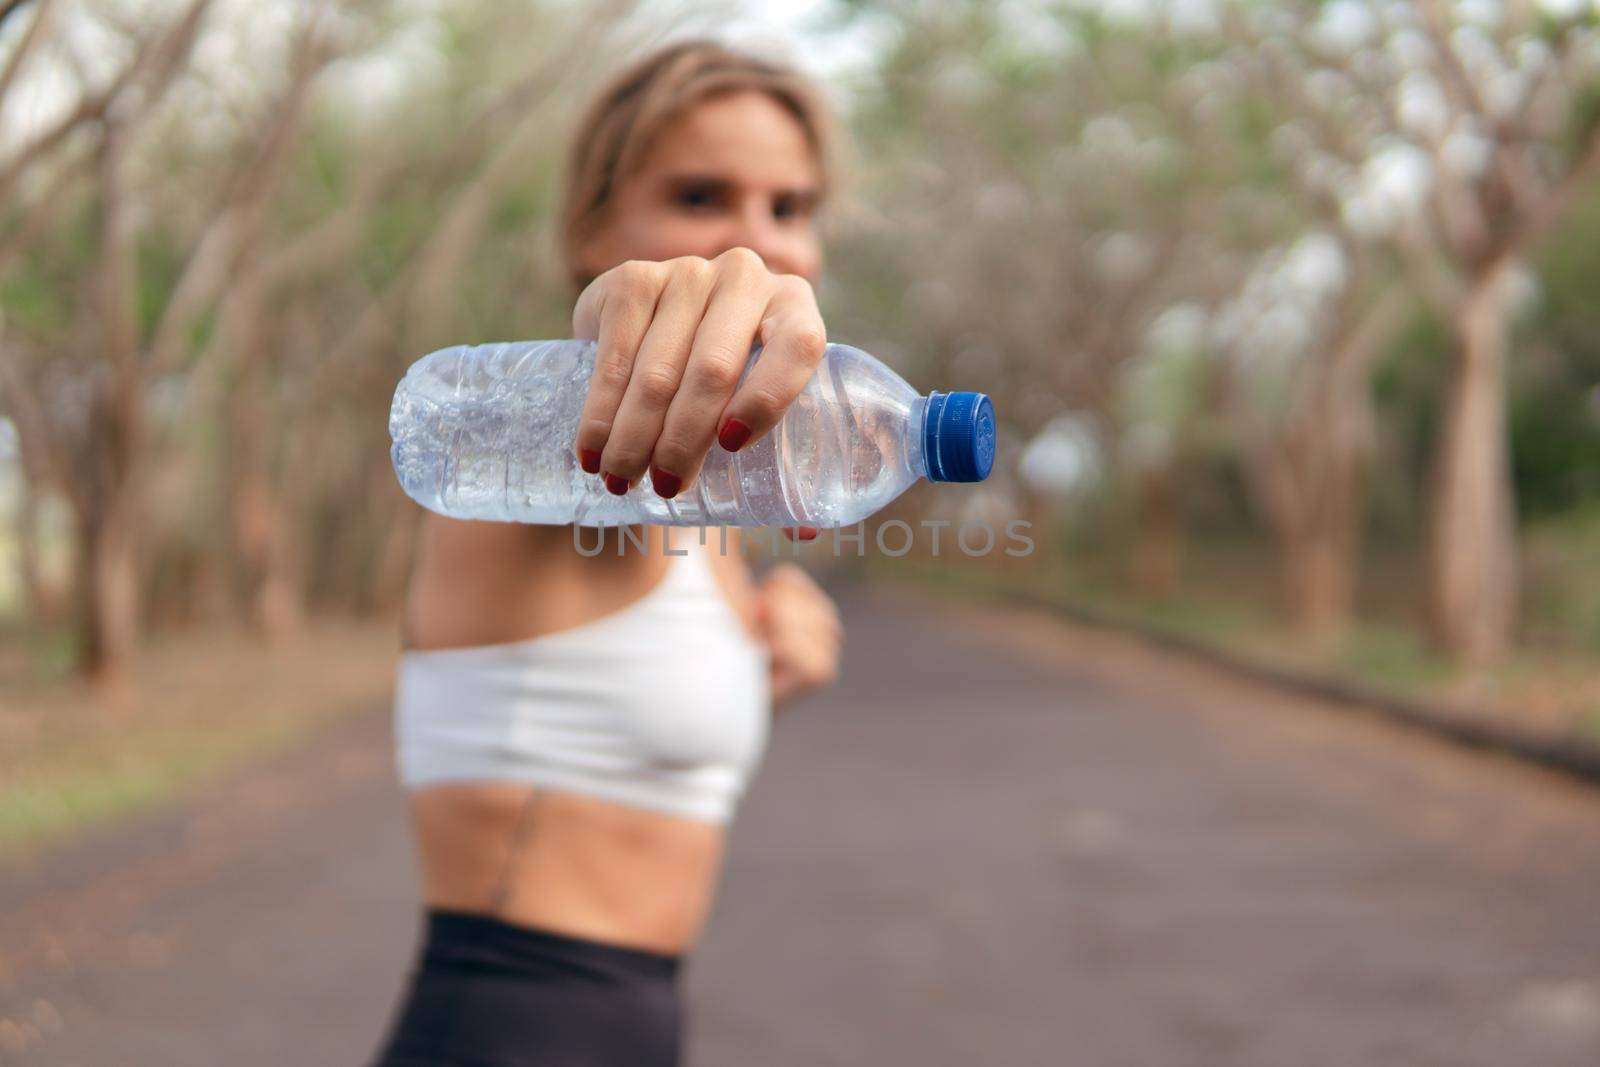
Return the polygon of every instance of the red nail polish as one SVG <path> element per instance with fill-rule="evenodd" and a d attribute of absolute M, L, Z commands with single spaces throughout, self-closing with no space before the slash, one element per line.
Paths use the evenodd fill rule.
<path fill-rule="evenodd" d="M 629 481 L 606 471 L 603 475 L 604 484 L 610 493 L 620 496 L 625 494 L 629 491 L 630 485 Z"/>
<path fill-rule="evenodd" d="M 579 449 L 580 464 L 585 473 L 596 474 L 600 473 L 601 455 L 598 451 L 590 449 Z"/>
<path fill-rule="evenodd" d="M 677 495 L 681 487 L 681 478 L 677 475 L 659 468 L 653 468 L 651 472 L 651 482 L 657 494 L 663 498 L 669 499 Z"/>
<path fill-rule="evenodd" d="M 805 526 L 795 527 L 795 535 L 798 540 L 808 542 L 816 539 L 819 534 L 819 529 L 814 527 Z"/>
<path fill-rule="evenodd" d="M 746 424 L 739 420 L 730 417 L 725 422 L 719 432 L 718 439 L 720 445 L 725 451 L 736 452 L 747 443 L 751 436 L 752 431 Z"/>

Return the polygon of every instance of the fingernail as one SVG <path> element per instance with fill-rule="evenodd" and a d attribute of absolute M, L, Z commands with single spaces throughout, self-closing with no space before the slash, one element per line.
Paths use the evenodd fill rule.
<path fill-rule="evenodd" d="M 610 493 L 620 496 L 625 494 L 629 491 L 630 485 L 629 481 L 606 471 L 603 475 L 604 484 Z"/>
<path fill-rule="evenodd" d="M 588 449 L 579 449 L 580 464 L 585 473 L 596 474 L 600 473 L 601 455 L 598 451 Z"/>
<path fill-rule="evenodd" d="M 681 485 L 681 478 L 677 475 L 659 468 L 652 468 L 650 477 L 653 487 L 659 496 L 670 499 L 679 492 Z"/>
<path fill-rule="evenodd" d="M 746 424 L 739 420 L 730 417 L 725 422 L 718 433 L 718 442 L 723 449 L 730 452 L 736 452 L 748 442 L 752 431 Z"/>
<path fill-rule="evenodd" d="M 811 541 L 816 539 L 819 534 L 819 529 L 814 527 L 805 526 L 795 527 L 795 537 L 801 541 Z"/>

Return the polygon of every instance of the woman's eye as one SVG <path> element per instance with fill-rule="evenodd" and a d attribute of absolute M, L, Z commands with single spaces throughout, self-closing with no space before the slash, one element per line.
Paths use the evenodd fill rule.
<path fill-rule="evenodd" d="M 717 206 L 717 198 L 715 194 L 708 190 L 687 189 L 680 192 L 678 199 L 679 205 L 691 211 L 703 211 L 712 209 Z"/>
<path fill-rule="evenodd" d="M 790 221 L 803 218 L 807 215 L 807 206 L 800 197 L 784 196 L 774 200 L 772 209 L 773 217 L 780 221 Z"/>

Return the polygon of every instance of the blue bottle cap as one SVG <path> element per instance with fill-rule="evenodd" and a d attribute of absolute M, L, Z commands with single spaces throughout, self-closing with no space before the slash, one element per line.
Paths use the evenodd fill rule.
<path fill-rule="evenodd" d="M 975 392 L 942 393 L 935 391 L 928 395 L 923 443 L 928 480 L 936 482 L 977 482 L 986 479 L 991 472 L 995 449 L 995 418 L 992 403 L 986 394 Z"/>

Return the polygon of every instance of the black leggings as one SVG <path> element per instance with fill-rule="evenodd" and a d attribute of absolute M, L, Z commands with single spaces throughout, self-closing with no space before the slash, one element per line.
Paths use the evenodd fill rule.
<path fill-rule="evenodd" d="M 383 1053 L 371 1067 L 677 1067 L 683 1022 L 678 987 L 679 958 L 526 928 L 481 915 L 432 909 L 426 912 L 426 930 L 401 1008 L 396 1014 Z"/>

